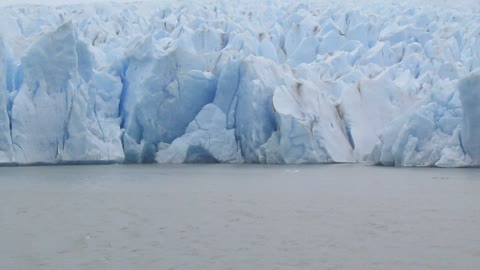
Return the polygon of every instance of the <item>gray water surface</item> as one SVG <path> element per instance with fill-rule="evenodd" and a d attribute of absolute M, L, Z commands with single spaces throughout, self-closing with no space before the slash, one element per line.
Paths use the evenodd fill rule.
<path fill-rule="evenodd" d="M 194 165 L 129 165 L 30 167 L 0 168 L 0 270 L 85 269 L 146 270 L 151 269 L 207 270 L 300 269 L 480 269 L 480 169 L 402 169 L 347 165 L 302 166 Z"/>

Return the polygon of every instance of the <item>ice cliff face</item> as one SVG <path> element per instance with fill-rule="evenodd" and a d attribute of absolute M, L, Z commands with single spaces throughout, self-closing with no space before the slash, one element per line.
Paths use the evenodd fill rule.
<path fill-rule="evenodd" d="M 441 81 L 434 87 L 434 91 L 426 98 L 417 104 L 411 111 L 392 122 L 381 134 L 380 141 L 375 147 L 369 158 L 373 163 L 385 165 L 406 166 L 437 166 L 441 167 L 474 166 L 480 165 L 479 128 L 480 74 L 469 76 L 461 80 L 458 86 L 447 81 Z"/>
<path fill-rule="evenodd" d="M 480 115 L 480 74 L 476 74 L 463 79 L 460 81 L 459 90 L 462 107 L 464 112 L 461 136 L 463 150 L 476 164 L 480 164 L 480 141 L 479 137 L 480 133 L 480 121 L 479 123 Z"/>
<path fill-rule="evenodd" d="M 13 149 L 13 160 L 22 163 L 71 161 L 82 162 L 80 161 L 105 160 L 120 161 L 124 159 L 119 138 L 120 134 L 118 115 L 118 105 L 107 104 L 111 102 L 118 104 L 121 87 L 120 83 L 115 83 L 115 78 L 108 78 L 108 74 L 102 74 L 93 70 L 92 57 L 85 43 L 79 41 L 71 23 L 65 23 L 53 32 L 41 36 L 22 58 L 21 63 L 21 84 L 12 102 L 11 115 L 11 138 Z"/>
<path fill-rule="evenodd" d="M 0 36 L 0 74 L 4 74 L 4 76 L 0 76 L 0 161 L 4 163 L 9 163 L 13 162 L 13 153 L 11 136 L 10 131 L 10 119 L 7 110 L 7 104 L 9 103 L 7 89 L 6 90 L 7 82 L 6 78 L 7 70 L 8 56 L 4 41 Z"/>
<path fill-rule="evenodd" d="M 216 1 L 206 5 L 179 2 L 158 4 L 103 4 L 54 7 L 22 6 L 0 8 L 0 163 L 152 162 L 171 163 L 198 162 L 303 163 L 353 162 L 366 160 L 376 164 L 403 166 L 465 166 L 480 165 L 480 111 L 480 52 L 480 17 L 473 11 L 428 8 L 416 9 L 407 5 L 357 9 L 352 7 L 318 3 L 288 4 L 282 1 L 249 2 L 234 8 L 225 1 Z"/>

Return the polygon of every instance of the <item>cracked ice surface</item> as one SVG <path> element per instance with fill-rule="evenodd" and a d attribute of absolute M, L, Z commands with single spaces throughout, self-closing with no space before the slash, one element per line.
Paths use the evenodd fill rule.
<path fill-rule="evenodd" d="M 157 162 L 165 163 L 204 162 L 292 163 L 319 163 L 368 161 L 375 164 L 402 166 L 480 166 L 478 110 L 480 85 L 480 20 L 478 3 L 411 2 L 400 4 L 347 2 L 339 5 L 330 2 L 244 1 L 233 7 L 226 1 L 182 1 L 61 5 L 59 1 L 49 2 L 50 6 L 32 5 L 46 3 L 32 0 L 13 6 L 3 3 L 0 9 L 0 163 Z"/>

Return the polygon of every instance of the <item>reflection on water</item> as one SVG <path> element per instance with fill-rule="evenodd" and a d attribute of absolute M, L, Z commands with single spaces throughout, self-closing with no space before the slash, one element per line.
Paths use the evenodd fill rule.
<path fill-rule="evenodd" d="M 0 269 L 241 269 L 475 269 L 480 263 L 480 169 L 402 169 L 371 167 L 356 165 L 294 166 L 205 165 L 132 165 L 109 165 L 103 166 L 18 167 L 0 169 Z"/>

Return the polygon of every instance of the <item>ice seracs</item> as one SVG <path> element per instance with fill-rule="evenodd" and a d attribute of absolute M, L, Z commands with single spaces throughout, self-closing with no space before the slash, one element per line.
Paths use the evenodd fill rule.
<path fill-rule="evenodd" d="M 159 145 L 160 149 L 156 155 L 156 161 L 160 163 L 175 163 L 218 162 L 241 162 L 243 161 L 239 147 L 235 138 L 234 129 L 227 129 L 227 119 L 225 113 L 216 105 L 210 103 L 203 107 L 199 114 L 196 117 L 188 126 L 184 135 L 176 139 L 169 145 Z"/>
<path fill-rule="evenodd" d="M 123 83 L 122 98 L 119 104 L 122 116 L 122 126 L 124 130 L 123 141 L 127 162 L 154 162 L 158 144 L 163 143 L 169 143 L 184 134 L 188 125 L 205 105 L 213 101 L 217 80 L 213 74 L 203 70 L 208 70 L 208 64 L 205 59 L 181 48 L 170 48 L 166 50 L 157 50 L 151 38 L 147 38 L 131 51 L 131 55 L 125 60 L 122 78 Z"/>
<path fill-rule="evenodd" d="M 476 120 L 478 116 L 479 88 L 480 77 L 478 74 L 469 76 L 461 80 L 458 84 L 445 81 L 441 81 L 434 87 L 434 91 L 426 98 L 417 104 L 411 111 L 392 122 L 380 135 L 380 141 L 369 156 L 369 160 L 376 164 L 400 166 L 428 166 L 451 167 L 480 166 L 478 136 L 480 135 L 478 125 Z"/>
<path fill-rule="evenodd" d="M 108 86 L 108 92 L 101 96 L 102 89 L 97 90 L 96 79 L 101 79 L 101 75 L 94 76 L 92 64 L 87 46 L 78 40 L 72 23 L 65 23 L 56 30 L 41 37 L 28 51 L 22 59 L 21 66 L 23 70 L 23 82 L 12 104 L 11 135 L 14 152 L 14 161 L 20 163 L 46 163 L 76 161 L 120 161 L 124 159 L 119 138 L 120 132 L 118 123 L 109 125 L 107 120 L 102 117 L 111 107 L 99 101 L 110 95 L 115 94 L 114 84 Z M 118 99 L 107 97 L 108 102 L 118 102 Z"/>
<path fill-rule="evenodd" d="M 274 145 L 270 145 L 273 150 L 277 147 L 283 163 L 319 163 L 342 162 L 351 162 L 355 160 L 352 155 L 353 149 L 342 113 L 338 111 L 338 106 L 333 103 L 324 90 L 318 88 L 310 82 L 297 81 L 295 84 L 289 87 L 284 86 L 276 89 L 273 99 L 273 104 L 275 109 L 278 125 L 277 135 L 279 139 L 278 146 Z M 267 154 L 266 159 L 271 159 Z M 296 104 L 296 106 L 292 106 L 288 104 Z"/>
<path fill-rule="evenodd" d="M 480 45 L 478 37 L 480 19 L 474 10 L 446 8 L 414 8 L 409 4 L 356 7 L 352 5 L 304 1 L 300 4 L 280 0 L 243 2 L 233 6 L 222 0 L 189 4 L 182 1 L 167 1 L 160 3 L 111 3 L 49 7 L 43 6 L 0 7 L 0 163 L 154 162 L 167 163 L 208 162 L 290 163 L 368 162 L 390 166 L 478 166 L 480 162 L 478 113 L 479 93 Z"/>
<path fill-rule="evenodd" d="M 410 109 L 410 111 L 391 122 L 387 126 L 380 134 L 380 140 L 375 146 L 373 151 L 369 156 L 369 160 L 376 164 L 391 166 L 436 166 L 439 161 L 449 157 L 444 157 L 445 154 L 451 154 L 457 144 L 459 147 L 459 127 L 462 117 L 461 105 L 457 93 L 455 84 L 444 81 L 434 86 L 433 91 L 430 95 Z M 444 150 L 447 148 L 451 148 L 452 151 Z M 460 146 L 457 150 L 461 151 Z"/>

